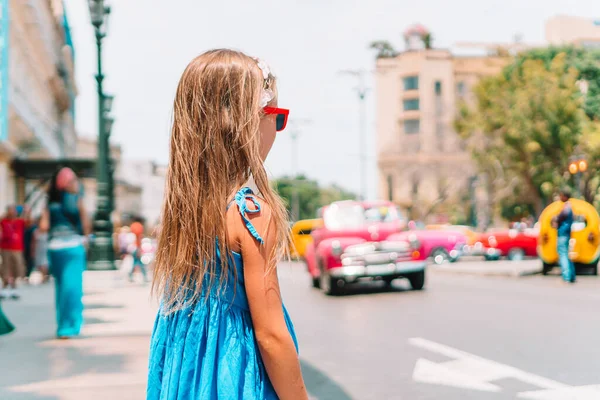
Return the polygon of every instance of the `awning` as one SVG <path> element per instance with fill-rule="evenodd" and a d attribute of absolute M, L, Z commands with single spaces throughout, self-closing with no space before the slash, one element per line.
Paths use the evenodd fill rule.
<path fill-rule="evenodd" d="M 92 178 L 96 177 L 96 159 L 65 159 L 43 160 L 19 159 L 15 159 L 12 163 L 12 168 L 17 178 L 23 178 L 32 180 L 37 179 L 44 180 L 51 179 L 58 169 L 64 167 L 70 167 L 80 178 Z"/>

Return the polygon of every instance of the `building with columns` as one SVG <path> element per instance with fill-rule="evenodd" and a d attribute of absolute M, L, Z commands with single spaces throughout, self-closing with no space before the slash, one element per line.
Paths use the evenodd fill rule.
<path fill-rule="evenodd" d="M 74 52 L 68 20 L 61 0 L 0 0 L 0 214 L 8 204 L 22 203 L 34 184 L 17 177 L 11 167 L 14 159 L 57 159 L 73 156 L 76 150 L 76 135 L 74 126 L 75 112 L 74 102 L 77 92 L 74 77 Z"/>

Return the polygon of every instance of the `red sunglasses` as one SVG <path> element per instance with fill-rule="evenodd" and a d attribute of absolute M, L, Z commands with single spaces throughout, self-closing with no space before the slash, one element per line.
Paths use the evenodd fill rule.
<path fill-rule="evenodd" d="M 276 115 L 276 129 L 278 132 L 284 130 L 287 124 L 289 113 L 289 109 L 270 107 L 264 107 L 263 110 L 265 114 L 270 115 Z"/>

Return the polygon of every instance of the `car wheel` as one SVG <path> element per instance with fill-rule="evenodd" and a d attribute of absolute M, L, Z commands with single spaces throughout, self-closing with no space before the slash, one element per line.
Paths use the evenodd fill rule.
<path fill-rule="evenodd" d="M 446 250 L 442 248 L 438 248 L 433 251 L 431 255 L 432 258 L 434 263 L 438 265 L 441 265 L 445 263 L 449 262 L 450 258 L 449 254 Z"/>
<path fill-rule="evenodd" d="M 596 263 L 587 264 L 579 263 L 575 263 L 575 268 L 577 276 L 578 275 L 588 275 L 596 276 L 598 273 L 598 264 Z"/>
<path fill-rule="evenodd" d="M 554 267 L 554 265 L 543 262 L 542 276 L 543 275 L 548 275 L 548 274 Z"/>
<path fill-rule="evenodd" d="M 523 261 L 525 257 L 525 252 L 523 249 L 519 248 L 512 248 L 508 253 L 507 258 L 511 261 Z"/>
<path fill-rule="evenodd" d="M 321 287 L 320 282 L 320 277 L 311 277 L 312 283 L 312 287 L 318 289 L 322 288 Z"/>
<path fill-rule="evenodd" d="M 326 295 L 331 295 L 329 296 L 337 295 L 341 293 L 341 288 L 337 285 L 337 281 L 321 268 L 321 273 L 319 279 L 320 288 L 324 291 Z"/>
<path fill-rule="evenodd" d="M 392 286 L 392 283 L 394 279 L 395 278 L 387 277 L 382 279 L 386 287 L 388 287 L 388 288 Z"/>
<path fill-rule="evenodd" d="M 425 270 L 419 272 L 411 274 L 407 277 L 410 283 L 413 290 L 422 290 L 424 286 L 425 280 Z"/>

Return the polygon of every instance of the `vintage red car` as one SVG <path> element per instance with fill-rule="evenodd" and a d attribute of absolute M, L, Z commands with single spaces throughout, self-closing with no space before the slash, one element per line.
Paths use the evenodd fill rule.
<path fill-rule="evenodd" d="M 521 260 L 525 257 L 537 257 L 537 248 L 538 230 L 534 228 L 528 228 L 524 229 L 516 229 L 502 230 L 485 233 L 480 236 L 479 241 L 483 248 L 483 254 L 486 260 L 496 260 L 502 257 L 506 257 L 510 260 L 515 261 Z"/>
<path fill-rule="evenodd" d="M 346 284 L 354 283 L 365 279 L 374 280 L 381 280 L 390 285 L 394 279 L 403 277 L 409 280 L 413 289 L 419 290 L 423 288 L 425 281 L 426 258 L 420 251 L 421 245 L 416 238 L 413 242 L 406 240 L 391 240 L 390 236 L 406 228 L 406 220 L 401 212 L 393 203 L 381 201 L 370 202 L 344 201 L 334 203 L 322 209 L 323 226 L 311 232 L 315 241 L 307 246 L 305 253 L 305 261 L 314 286 L 322 289 L 328 294 L 336 294 L 341 292 Z"/>
<path fill-rule="evenodd" d="M 422 256 L 426 258 L 431 258 L 434 263 L 439 265 L 449 262 L 456 262 L 461 257 L 468 242 L 466 235 L 458 230 L 418 230 L 418 229 L 392 235 L 389 240 L 410 241 L 418 241 L 421 245 L 420 251 Z"/>

